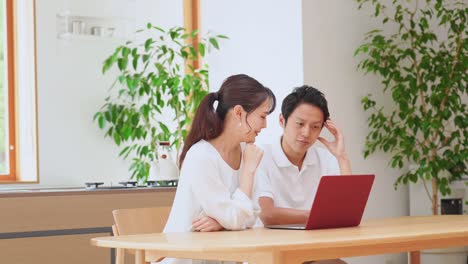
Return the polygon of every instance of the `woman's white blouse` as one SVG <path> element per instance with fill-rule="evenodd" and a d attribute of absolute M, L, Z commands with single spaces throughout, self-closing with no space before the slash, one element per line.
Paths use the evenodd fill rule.
<path fill-rule="evenodd" d="M 222 158 L 216 149 L 208 141 L 202 140 L 192 146 L 187 153 L 182 167 L 178 184 L 177 190 L 172 208 L 168 221 L 163 232 L 187 232 L 191 230 L 193 220 L 203 215 L 208 216 L 216 220 L 225 228 L 231 230 L 239 230 L 252 227 L 255 223 L 256 217 L 252 200 L 244 193 L 239 188 L 239 174 L 242 169 L 236 170 L 232 169 Z"/>

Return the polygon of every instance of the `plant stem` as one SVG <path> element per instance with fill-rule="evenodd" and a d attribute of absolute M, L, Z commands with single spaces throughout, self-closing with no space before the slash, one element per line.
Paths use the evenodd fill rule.
<path fill-rule="evenodd" d="M 459 55 L 460 57 L 460 53 L 462 42 L 462 32 L 463 34 L 462 30 L 459 34 L 457 43 L 457 47 L 455 53 L 452 63 L 451 71 L 449 75 L 449 79 L 452 80 L 456 65 L 458 61 Z M 441 102 L 440 109 L 443 110 L 445 106 L 448 96 L 448 94 L 450 87 L 446 87 L 446 88 L 444 92 L 445 95 Z"/>
<path fill-rule="evenodd" d="M 179 108 L 176 108 L 176 117 L 178 129 L 178 140 L 179 144 L 178 148 L 176 145 L 176 164 L 179 169 L 179 154 L 180 146 L 181 146 L 183 142 L 181 142 L 182 140 L 182 129 L 180 125 L 180 119 L 179 121 L 180 116 L 180 113 Z"/>
<path fill-rule="evenodd" d="M 433 214 L 436 215 L 438 214 L 438 185 L 434 177 L 432 180 L 432 192 L 433 190 L 432 200 Z M 460 53 L 462 32 L 459 33 L 459 34 L 456 51 L 454 58 L 452 62 L 451 73 L 450 71 L 449 79 L 452 80 L 456 64 Z M 444 92 L 445 95 L 441 103 L 440 107 L 440 111 L 443 111 L 448 97 L 448 94 L 450 87 L 447 87 Z M 432 148 L 432 155 L 431 160 L 435 158 L 437 154 L 437 147 L 433 147 L 435 148 Z M 431 142 L 435 142 L 436 138 L 437 138 L 437 134 L 438 133 L 434 132 Z M 442 144 L 449 141 L 439 142 Z"/>
<path fill-rule="evenodd" d="M 425 179 L 423 175 L 422 179 L 424 188 L 425 188 L 425 191 L 428 197 L 431 202 L 432 204 L 433 202 L 433 200 L 430 193 L 428 188 L 427 185 L 426 179 Z"/>
<path fill-rule="evenodd" d="M 438 186 L 435 178 L 433 177 L 431 181 L 432 183 L 432 191 L 433 189 L 432 198 L 432 205 L 433 215 L 438 215 Z"/>

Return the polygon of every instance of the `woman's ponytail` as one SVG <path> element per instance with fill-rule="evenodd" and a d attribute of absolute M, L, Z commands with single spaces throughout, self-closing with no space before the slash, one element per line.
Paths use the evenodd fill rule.
<path fill-rule="evenodd" d="M 184 145 L 180 158 L 179 162 L 179 166 L 181 167 L 187 152 L 191 147 L 194 144 L 201 140 L 201 139 L 208 140 L 215 138 L 220 135 L 223 130 L 223 126 L 224 120 L 216 113 L 216 108 L 220 107 L 219 96 L 218 92 L 212 92 L 207 95 L 202 99 L 194 117 L 190 131 L 187 136 Z"/>

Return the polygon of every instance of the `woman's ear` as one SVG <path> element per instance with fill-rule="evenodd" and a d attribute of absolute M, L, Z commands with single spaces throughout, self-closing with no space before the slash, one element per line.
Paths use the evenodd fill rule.
<path fill-rule="evenodd" d="M 243 107 L 241 105 L 237 105 L 233 107 L 233 113 L 235 118 L 240 121 L 242 120 L 242 116 L 244 111 Z"/>

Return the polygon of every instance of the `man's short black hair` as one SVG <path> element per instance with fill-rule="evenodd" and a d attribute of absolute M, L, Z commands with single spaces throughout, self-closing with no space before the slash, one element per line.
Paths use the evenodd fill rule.
<path fill-rule="evenodd" d="M 329 114 L 327 102 L 324 96 L 324 94 L 317 89 L 311 86 L 303 85 L 303 86 L 295 88 L 292 93 L 291 93 L 283 100 L 281 109 L 285 122 L 286 123 L 290 115 L 300 104 L 305 103 L 310 104 L 317 107 L 321 109 L 324 117 L 324 121 L 328 120 L 330 114 Z"/>

